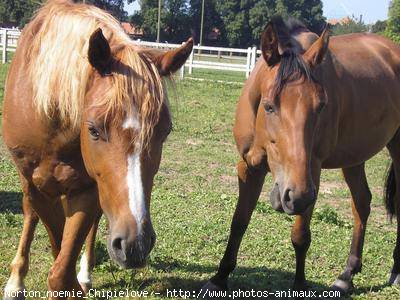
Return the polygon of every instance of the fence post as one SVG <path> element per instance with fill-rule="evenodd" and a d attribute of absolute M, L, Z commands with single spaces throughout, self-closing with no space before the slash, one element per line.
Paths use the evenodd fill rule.
<path fill-rule="evenodd" d="M 184 63 L 180 70 L 180 78 L 181 80 L 184 79 L 185 68 L 185 64 Z M 184 42 L 183 41 L 182 45 L 186 44 Z"/>
<path fill-rule="evenodd" d="M 257 55 L 257 47 L 253 46 L 252 51 L 251 65 L 250 70 L 251 72 L 254 68 L 256 63 Z"/>
<path fill-rule="evenodd" d="M 189 58 L 189 74 L 191 75 L 193 71 L 193 67 L 194 53 L 195 50 L 193 46 L 193 48 Z"/>
<path fill-rule="evenodd" d="M 252 51 L 251 47 L 248 47 L 247 52 L 246 70 L 246 78 L 248 78 L 250 73 L 251 65 L 251 59 Z"/>
<path fill-rule="evenodd" d="M 7 60 L 7 29 L 3 29 L 2 32 L 2 63 L 5 64 Z"/>

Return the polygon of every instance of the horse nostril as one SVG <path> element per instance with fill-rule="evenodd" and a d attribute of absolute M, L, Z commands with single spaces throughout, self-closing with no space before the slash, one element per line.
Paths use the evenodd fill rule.
<path fill-rule="evenodd" d="M 291 202 L 291 196 L 290 198 L 291 194 L 289 193 L 293 192 L 289 189 L 286 189 L 284 193 L 284 197 L 283 198 L 284 202 L 287 202 L 285 203 Z"/>
<path fill-rule="evenodd" d="M 112 246 L 113 250 L 119 251 L 122 250 L 122 239 L 120 238 L 115 238 L 112 242 Z"/>

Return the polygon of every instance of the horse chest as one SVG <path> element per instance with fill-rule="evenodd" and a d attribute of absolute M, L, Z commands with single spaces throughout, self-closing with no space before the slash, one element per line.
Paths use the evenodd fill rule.
<path fill-rule="evenodd" d="M 51 197 L 57 197 L 63 195 L 67 195 L 81 191 L 82 191 L 90 187 L 94 184 L 93 180 L 87 174 L 82 161 L 81 157 L 70 160 L 60 160 L 53 156 L 50 156 L 43 159 L 33 171 L 32 176 L 32 181 L 38 190 Z"/>

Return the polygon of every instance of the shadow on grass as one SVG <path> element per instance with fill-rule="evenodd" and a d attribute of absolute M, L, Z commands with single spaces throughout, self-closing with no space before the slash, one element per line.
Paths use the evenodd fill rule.
<path fill-rule="evenodd" d="M 6 213 L 4 212 L 15 214 L 22 214 L 22 193 L 20 192 L 16 192 L 0 191 L 0 213 Z"/>
<path fill-rule="evenodd" d="M 174 290 L 191 291 L 189 299 L 196 298 L 192 296 L 200 291 L 205 282 L 214 275 L 217 269 L 217 265 L 201 264 L 187 262 L 171 259 L 167 261 L 159 259 L 154 259 L 148 264 L 157 271 L 150 274 L 162 274 L 162 278 L 150 275 L 144 279 L 135 279 L 133 275 L 133 281 L 119 278 L 119 281 L 111 282 L 95 287 L 99 290 L 112 290 L 127 286 L 136 287 L 140 290 L 152 290 L 159 294 L 160 297 L 165 297 Z M 292 290 L 292 285 L 294 277 L 294 273 L 268 268 L 263 266 L 247 267 L 242 267 L 238 266 L 230 277 L 229 284 L 230 291 L 267 291 L 271 292 Z M 308 282 L 310 291 L 316 291 L 317 296 L 320 292 L 329 290 L 329 286 L 314 282 Z M 273 299 L 284 299 L 288 297 L 276 297 L 271 294 L 266 298 Z M 205 280 L 198 280 L 195 278 L 202 274 Z M 244 297 L 236 299 L 249 299 L 249 297 Z M 176 272 L 183 275 L 176 276 Z M 132 290 L 137 290 L 137 288 L 129 288 Z M 169 272 L 172 276 L 167 276 Z"/>

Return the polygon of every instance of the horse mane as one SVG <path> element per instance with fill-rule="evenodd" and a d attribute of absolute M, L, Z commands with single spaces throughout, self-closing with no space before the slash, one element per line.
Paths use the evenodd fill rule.
<path fill-rule="evenodd" d="M 152 135 L 152 131 L 158 122 L 160 111 L 166 96 L 162 80 L 155 65 L 151 62 L 150 57 L 130 40 L 117 20 L 109 14 L 102 10 L 90 5 L 73 3 L 69 0 L 50 0 L 37 12 L 33 24 L 27 27 L 27 33 L 31 40 L 25 51 L 25 57 L 33 89 L 33 101 L 38 112 L 50 118 L 57 117 L 65 128 L 79 130 L 84 106 L 84 99 L 95 72 L 88 59 L 89 38 L 96 29 L 101 28 L 111 47 L 115 61 L 111 78 L 113 87 L 105 93 L 103 99 L 98 99 L 97 105 L 102 108 L 104 115 L 109 117 L 114 116 L 114 120 L 122 120 L 115 115 L 137 112 L 141 125 L 140 139 L 142 144 L 146 145 Z"/>
<path fill-rule="evenodd" d="M 279 96 L 284 86 L 288 83 L 303 78 L 307 80 L 312 80 L 312 74 L 309 65 L 304 60 L 301 54 L 301 46 L 299 46 L 297 41 L 292 36 L 302 32 L 310 32 L 310 30 L 300 21 L 292 17 L 285 20 L 279 15 L 274 17 L 270 20 L 276 31 L 278 38 L 279 46 L 282 52 L 279 66 L 273 90 L 273 97 Z"/>

